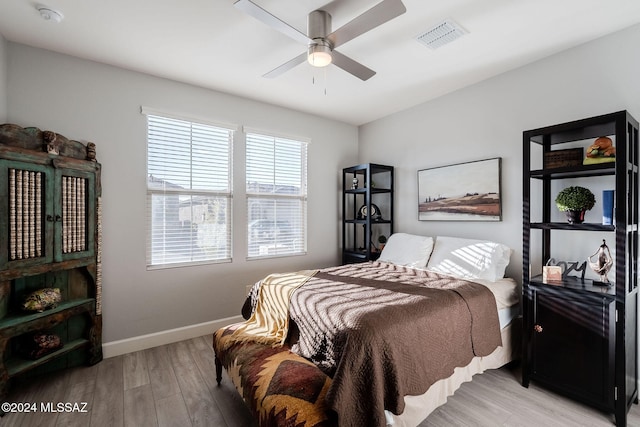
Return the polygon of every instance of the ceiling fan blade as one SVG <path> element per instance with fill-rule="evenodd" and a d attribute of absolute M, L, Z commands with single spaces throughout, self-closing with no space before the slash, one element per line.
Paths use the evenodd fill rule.
<path fill-rule="evenodd" d="M 239 0 L 234 3 L 235 7 L 240 10 L 257 19 L 265 24 L 298 41 L 307 44 L 310 40 L 306 35 L 286 23 L 249 0 Z"/>
<path fill-rule="evenodd" d="M 376 72 L 363 65 L 348 57 L 334 50 L 332 53 L 332 63 L 347 72 L 364 81 L 368 80 L 370 78 L 376 74 Z"/>
<path fill-rule="evenodd" d="M 401 0 L 384 0 L 327 36 L 335 48 L 372 29 L 406 12 L 406 8 Z"/>
<path fill-rule="evenodd" d="M 307 53 L 305 52 L 292 59 L 269 72 L 263 75 L 263 77 L 268 78 L 273 78 L 277 77 L 282 74 L 307 60 Z"/>

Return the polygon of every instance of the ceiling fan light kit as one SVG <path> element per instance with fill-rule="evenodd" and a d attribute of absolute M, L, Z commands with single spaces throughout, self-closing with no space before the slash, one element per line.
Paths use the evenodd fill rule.
<path fill-rule="evenodd" d="M 323 10 L 315 10 L 309 13 L 307 21 L 307 35 L 304 34 L 249 0 L 238 0 L 233 4 L 237 8 L 297 41 L 302 41 L 308 44 L 307 52 L 297 56 L 262 76 L 264 77 L 273 78 L 306 61 L 314 67 L 325 67 L 332 63 L 347 72 L 364 81 L 375 75 L 374 71 L 335 50 L 339 46 L 406 12 L 406 8 L 401 0 L 384 0 L 336 30 L 331 33 L 331 15 Z"/>
<path fill-rule="evenodd" d="M 314 43 L 309 45 L 308 52 L 307 60 L 310 65 L 317 67 L 324 67 L 329 65 L 332 61 L 331 48 L 329 44 L 324 41 L 319 41 L 319 43 Z"/>

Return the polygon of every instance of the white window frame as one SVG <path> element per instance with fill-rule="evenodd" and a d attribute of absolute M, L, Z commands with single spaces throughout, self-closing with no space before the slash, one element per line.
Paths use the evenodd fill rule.
<path fill-rule="evenodd" d="M 268 258 L 307 255 L 307 211 L 308 189 L 307 177 L 308 163 L 308 146 L 310 142 L 307 138 L 294 137 L 279 135 L 271 132 L 244 127 L 245 143 L 245 176 L 247 220 L 247 260 L 254 260 Z M 298 143 L 300 151 L 299 164 L 299 177 L 296 173 L 292 177 L 299 178 L 299 182 L 291 186 L 290 190 L 298 185 L 298 193 L 278 193 L 276 189 L 280 180 L 292 183 L 291 176 L 278 179 L 277 174 L 288 174 L 276 161 L 277 151 L 276 146 L 282 147 L 284 143 L 292 146 Z M 251 166 L 249 157 L 251 144 L 270 144 L 274 145 L 265 149 L 273 148 L 273 176 L 271 182 L 261 182 L 265 186 L 260 186 L 251 181 L 250 172 Z M 266 204 L 273 203 L 274 207 L 290 205 L 295 205 L 296 201 L 299 205 L 299 209 L 286 209 L 280 213 L 275 207 L 268 219 L 254 220 L 252 212 L 257 202 Z M 252 228 L 256 223 L 263 220 L 277 225 L 267 236 L 258 249 Z M 280 223 L 285 224 L 286 231 L 282 232 L 282 238 L 277 236 L 281 232 Z M 271 184 L 273 186 L 272 191 L 267 190 Z M 288 225 L 292 225 L 289 231 Z"/>
<path fill-rule="evenodd" d="M 195 119 L 142 107 L 140 112 L 147 117 L 147 159 L 146 163 L 147 173 L 147 205 L 146 209 L 147 239 L 146 261 L 148 270 L 227 262 L 231 262 L 233 250 L 232 243 L 233 181 L 233 140 L 236 127 L 200 119 Z M 149 152 L 150 148 L 150 118 L 169 121 L 180 122 L 184 125 L 189 125 L 192 133 L 194 126 L 202 128 L 214 128 L 218 132 L 228 132 L 228 147 L 226 159 L 222 158 L 221 162 L 227 164 L 227 190 L 216 190 L 199 186 L 193 189 L 194 174 L 199 173 L 199 179 L 203 177 L 202 173 L 203 169 L 194 167 L 194 161 L 196 157 L 189 157 L 189 166 L 180 171 L 189 175 L 190 184 L 188 188 L 181 188 L 168 182 L 168 185 L 151 185 Z M 153 201 L 155 196 L 197 197 L 222 198 L 226 200 L 224 215 L 224 222 L 214 229 L 214 234 L 219 226 L 225 228 L 221 237 L 218 230 L 216 240 L 224 239 L 224 245 L 221 251 L 217 245 L 211 254 L 205 250 L 205 255 L 194 255 L 194 247 L 201 247 L 196 243 L 210 238 L 206 228 L 201 231 L 196 223 L 196 233 L 188 233 L 190 249 L 186 250 L 183 259 L 178 261 L 162 255 L 158 259 L 154 259 L 153 242 L 154 230 L 159 231 L 163 239 L 171 233 L 175 228 L 154 228 Z M 189 218 L 188 224 L 191 228 L 199 215 L 205 216 L 204 213 L 197 214 L 203 208 L 197 209 L 198 205 L 189 200 L 186 214 Z M 194 136 L 191 132 L 189 139 L 190 149 L 194 149 Z M 162 218 L 166 218 L 164 211 Z M 178 216 L 183 216 L 181 211 Z"/>

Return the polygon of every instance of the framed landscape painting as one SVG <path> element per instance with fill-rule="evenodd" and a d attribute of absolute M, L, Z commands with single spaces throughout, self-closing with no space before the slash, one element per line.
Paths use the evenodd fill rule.
<path fill-rule="evenodd" d="M 488 159 L 425 169 L 418 171 L 418 210 L 419 220 L 489 221 L 501 221 L 501 158 Z"/>

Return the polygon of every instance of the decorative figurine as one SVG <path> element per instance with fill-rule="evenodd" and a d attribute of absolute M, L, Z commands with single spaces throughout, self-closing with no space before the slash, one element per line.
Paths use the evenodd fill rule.
<path fill-rule="evenodd" d="M 49 131 L 43 131 L 43 138 L 45 142 L 45 147 L 46 151 L 50 154 L 59 155 L 59 148 L 60 142 L 56 140 L 57 136 L 55 132 Z"/>
<path fill-rule="evenodd" d="M 607 275 L 613 264 L 613 261 L 608 247 L 605 240 L 603 238 L 603 243 L 596 252 L 588 258 L 589 265 L 595 273 L 600 274 L 600 282 L 594 281 L 594 284 L 599 285 L 605 285 L 609 287 L 610 283 Z M 597 261 L 593 262 L 592 258 L 597 255 Z"/>
<path fill-rule="evenodd" d="M 616 148 L 613 146 L 613 142 L 610 138 L 605 136 L 601 136 L 594 140 L 592 145 L 589 146 L 586 151 L 586 157 L 590 159 L 611 159 L 608 161 L 614 161 L 616 152 Z"/>
<path fill-rule="evenodd" d="M 89 142 L 86 146 L 86 159 L 92 161 L 96 161 L 96 147 L 95 143 Z"/>
<path fill-rule="evenodd" d="M 43 288 L 32 292 L 26 296 L 22 305 L 23 310 L 34 312 L 42 312 L 48 309 L 57 307 L 58 303 L 62 301 L 60 288 Z"/>
<path fill-rule="evenodd" d="M 352 186 L 351 188 L 355 190 L 356 189 L 358 189 L 359 180 L 358 179 L 356 176 L 354 176 L 352 182 Z"/>

